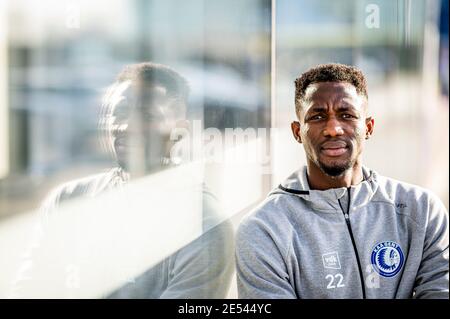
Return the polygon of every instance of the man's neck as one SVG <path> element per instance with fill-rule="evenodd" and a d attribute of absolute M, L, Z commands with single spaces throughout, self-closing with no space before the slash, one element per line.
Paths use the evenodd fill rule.
<path fill-rule="evenodd" d="M 321 190 L 325 190 L 333 188 L 350 187 L 350 186 L 359 184 L 363 179 L 364 177 L 362 169 L 362 166 L 359 161 L 350 169 L 345 172 L 339 176 L 335 177 L 330 176 L 326 174 L 318 167 L 315 164 L 308 161 L 307 168 L 308 181 L 310 189 Z"/>

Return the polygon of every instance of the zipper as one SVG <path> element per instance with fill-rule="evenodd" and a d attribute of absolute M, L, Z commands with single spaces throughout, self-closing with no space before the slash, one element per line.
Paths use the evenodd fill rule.
<path fill-rule="evenodd" d="M 360 279 L 362 290 L 363 299 L 366 299 L 365 283 L 363 279 L 363 274 L 361 265 L 358 252 L 353 234 L 349 217 L 351 194 L 350 189 L 350 187 L 347 188 L 348 194 L 348 203 L 346 213 L 344 210 L 341 203 L 340 199 L 338 199 L 339 206 L 341 207 L 342 212 L 343 212 L 347 227 L 352 243 L 356 258 L 357 262 Z"/>

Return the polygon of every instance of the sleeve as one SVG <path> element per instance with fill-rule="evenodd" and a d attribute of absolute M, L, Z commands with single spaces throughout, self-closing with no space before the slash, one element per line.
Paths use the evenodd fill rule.
<path fill-rule="evenodd" d="M 449 299 L 449 222 L 448 213 L 440 200 L 433 196 L 430 205 L 428 220 L 426 227 L 426 231 L 422 259 L 416 278 L 414 290 L 414 298 L 433 299 Z"/>
<path fill-rule="evenodd" d="M 297 299 L 295 291 L 290 283 L 287 267 L 283 256 L 283 252 L 279 247 L 274 240 L 275 235 L 270 233 L 267 227 L 262 226 L 260 222 L 255 219 L 247 219 L 239 226 L 236 237 L 236 263 L 238 294 L 239 298 L 248 299 Z"/>
<path fill-rule="evenodd" d="M 198 299 L 211 298 L 225 298 L 228 292 L 234 270 L 234 233 L 232 225 L 229 219 L 222 212 L 217 198 L 203 184 L 202 196 L 203 198 L 202 225 L 204 233 L 198 238 L 181 249 L 170 258 L 169 269 L 169 277 L 167 285 L 159 298 L 170 299 L 194 298 Z"/>
<path fill-rule="evenodd" d="M 10 289 L 9 288 L 8 298 L 26 298 L 33 297 L 33 292 L 38 284 L 32 276 L 35 265 L 35 255 L 41 244 L 47 225 L 48 217 L 56 211 L 62 191 L 63 190 L 59 189 L 54 191 L 45 199 L 40 207 L 36 212 L 37 215 L 35 223 L 30 236 L 29 242 L 21 255 L 18 267 L 11 282 Z"/>
<path fill-rule="evenodd" d="M 234 261 L 233 256 L 234 248 L 232 227 L 230 221 L 226 221 L 211 229 L 178 252 L 172 262 L 170 268 L 170 273 L 167 287 L 159 297 L 163 299 L 185 299 L 189 298 L 200 299 L 210 298 L 217 299 L 226 297 L 229 289 L 234 268 Z"/>

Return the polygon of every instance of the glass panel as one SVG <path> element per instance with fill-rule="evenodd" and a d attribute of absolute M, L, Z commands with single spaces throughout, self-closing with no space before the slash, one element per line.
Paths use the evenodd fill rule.
<path fill-rule="evenodd" d="M 256 129 L 268 127 L 270 108 L 270 0 L 233 1 L 146 1 L 65 1 L 47 0 L 38 2 L 20 1 L 1 1 L 0 69 L 3 78 L 0 84 L 1 113 L 2 127 L 0 178 L 0 252 L 1 258 L 0 297 L 189 298 L 221 298 L 237 296 L 234 285 L 234 229 L 241 213 L 261 199 L 267 186 L 262 183 L 267 163 L 262 156 L 269 137 Z"/>

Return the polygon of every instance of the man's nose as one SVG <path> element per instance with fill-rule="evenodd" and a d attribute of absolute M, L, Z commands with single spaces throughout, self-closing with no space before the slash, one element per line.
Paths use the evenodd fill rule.
<path fill-rule="evenodd" d="M 334 117 L 330 117 L 326 124 L 326 126 L 323 132 L 324 135 L 327 136 L 333 137 L 343 135 L 344 133 L 343 127 L 342 126 L 340 122 Z"/>

